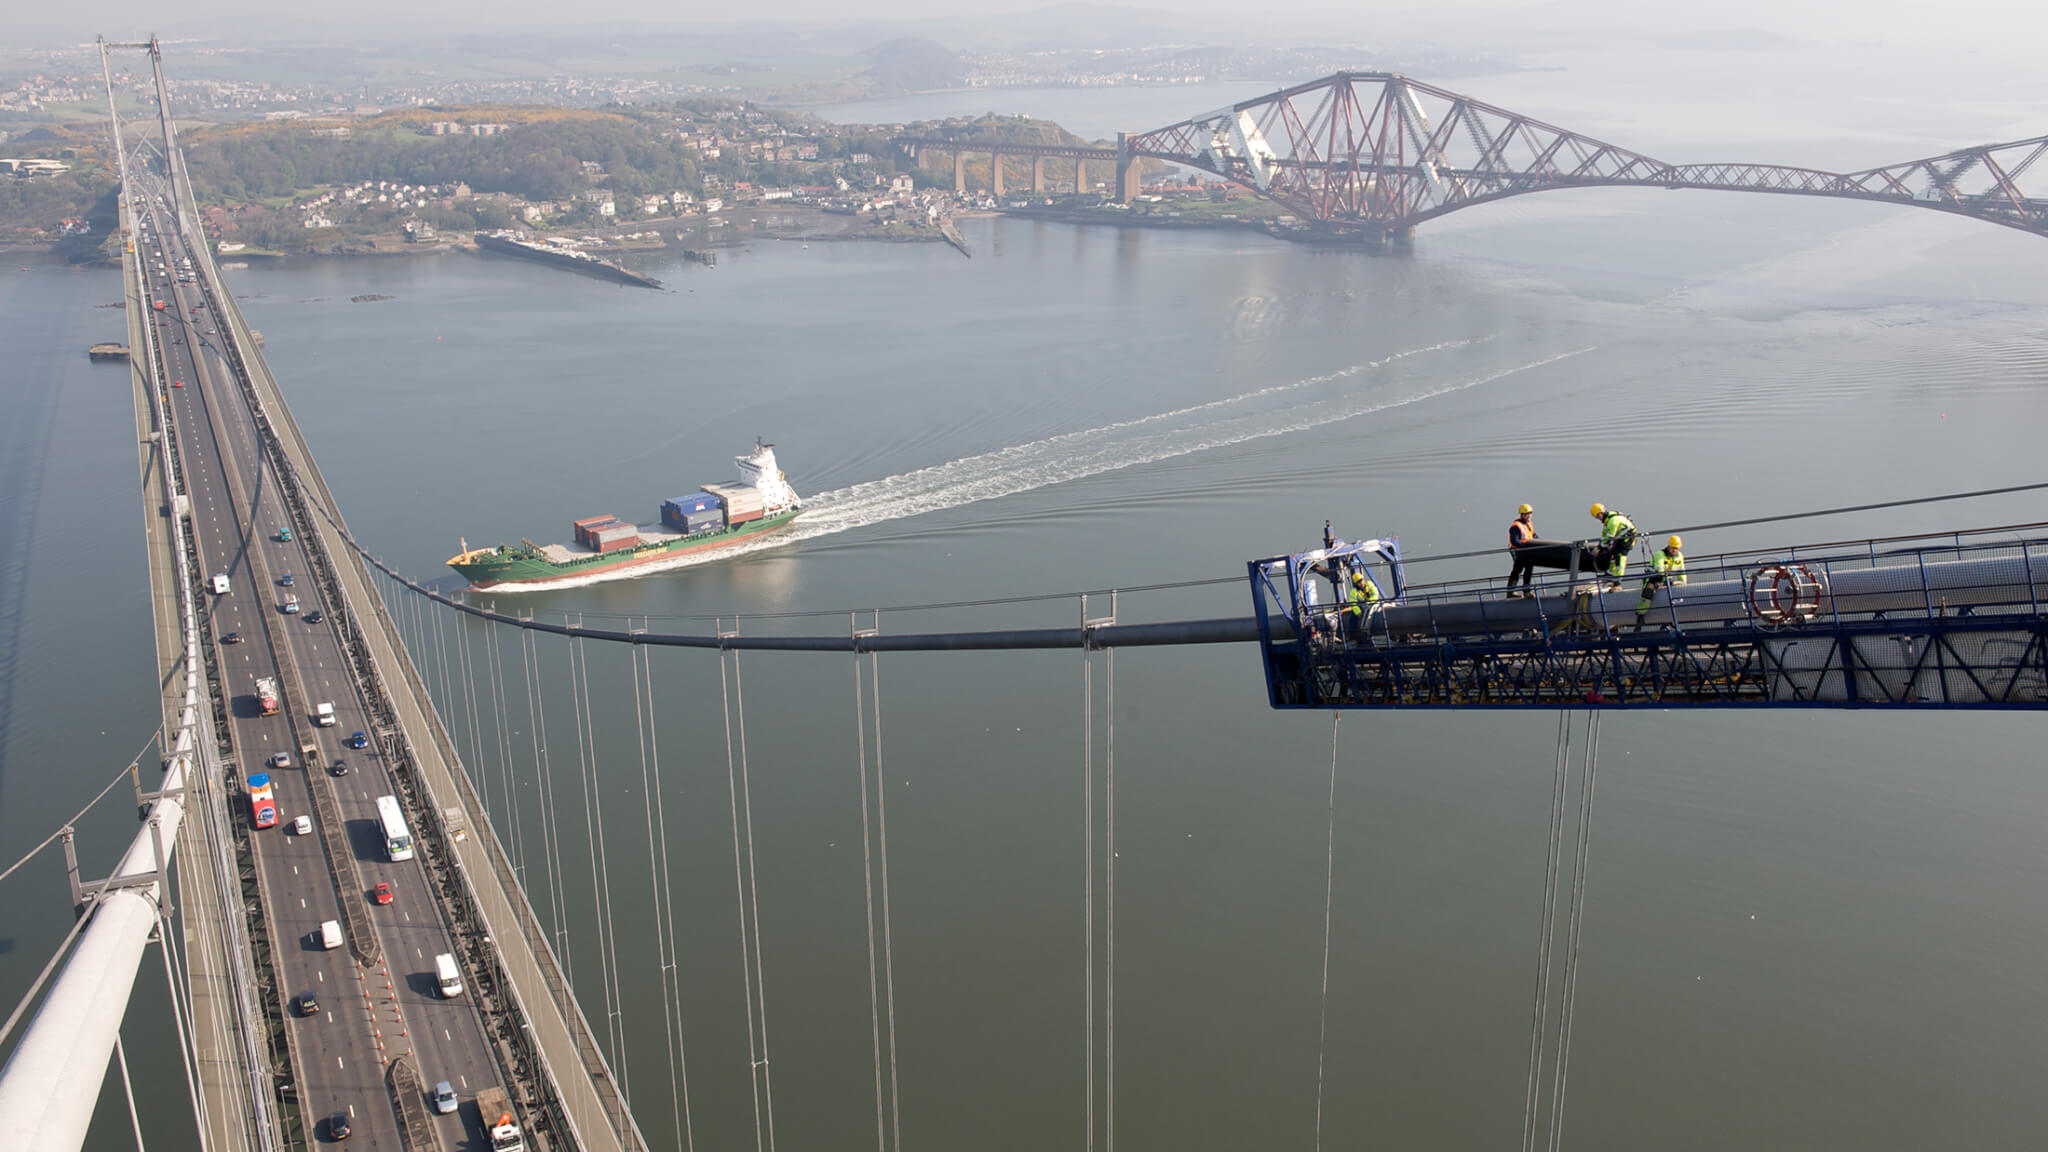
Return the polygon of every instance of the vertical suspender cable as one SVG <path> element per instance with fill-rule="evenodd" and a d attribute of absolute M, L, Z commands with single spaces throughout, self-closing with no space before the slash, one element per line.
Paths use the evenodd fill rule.
<path fill-rule="evenodd" d="M 642 648 L 649 707 L 649 746 L 653 772 L 653 794 L 657 838 L 660 848 L 660 866 L 657 896 L 666 913 L 663 921 L 668 962 L 663 972 L 665 1004 L 670 1006 L 677 1060 L 680 1095 L 675 1104 L 680 1113 L 684 1149 L 694 1149 L 694 1139 L 688 1083 L 686 1035 L 681 1014 L 680 963 L 675 931 L 675 911 L 665 818 L 665 805 L 658 748 L 658 729 L 651 664 L 652 649 Z"/>
<path fill-rule="evenodd" d="M 117 1029 L 114 1042 L 114 1053 L 120 1072 L 138 1152 L 146 1152 L 144 1141 L 124 1048 L 120 1035 Z"/>
<path fill-rule="evenodd" d="M 1555 905 L 1564 820 L 1569 756 L 1570 711 L 1559 709 L 1553 789 L 1543 899 L 1540 917 L 1538 968 L 1532 1015 L 1532 1029 L 1527 1083 L 1525 1093 L 1525 1116 L 1522 1147 L 1525 1152 L 1533 1152 L 1542 1074 L 1542 1041 L 1546 1030 L 1555 926 Z"/>
<path fill-rule="evenodd" d="M 197 1131 L 203 1134 L 207 1131 L 203 1096 L 198 1088 L 194 1066 L 197 1038 L 193 1025 L 194 1019 L 186 999 L 191 991 L 189 964 L 178 965 L 173 954 L 173 935 L 169 921 L 160 908 L 158 931 L 167 984 L 180 1044 L 181 1061 L 186 1078 Z M 181 983 L 177 972 L 181 969 L 187 974 Z"/>
<path fill-rule="evenodd" d="M 464 707 L 470 727 L 472 764 L 470 773 L 477 784 L 484 816 L 489 817 L 489 776 L 484 763 L 476 696 L 474 668 L 470 650 L 468 616 L 458 613 L 453 622 L 457 635 L 459 666 L 465 689 Z"/>
<path fill-rule="evenodd" d="M 545 731 L 545 687 L 538 650 L 539 644 L 538 634 L 521 630 L 522 644 L 528 669 L 531 717 L 541 817 L 543 872 L 549 895 L 554 947 L 565 967 L 569 962 L 563 917 L 563 897 L 559 851 L 559 840 L 551 770 Z"/>
<path fill-rule="evenodd" d="M 860 654 L 856 652 L 853 664 L 856 701 L 857 751 L 861 812 L 867 947 L 870 976 L 871 1026 L 877 1152 L 887 1152 L 882 1071 L 879 992 L 875 931 L 874 881 L 870 829 L 863 679 Z"/>
<path fill-rule="evenodd" d="M 1569 1052 L 1575 1007 L 1578 963 L 1585 904 L 1586 873 L 1590 842 L 1591 819 L 1596 777 L 1601 717 L 1599 710 L 1593 710 L 1589 719 L 1585 753 L 1585 765 L 1579 816 L 1577 855 L 1573 877 L 1558 1047 L 1549 1139 L 1549 1152 L 1558 1152 L 1562 1138 L 1562 1111 L 1565 1099 Z"/>
<path fill-rule="evenodd" d="M 737 767 L 734 751 L 732 694 L 727 673 L 728 665 L 725 650 L 720 651 L 721 686 L 728 759 L 728 775 L 735 867 L 736 897 L 740 918 L 740 942 L 742 946 L 742 970 L 748 1028 L 750 1089 L 753 1095 L 753 1114 L 756 1133 L 756 1152 L 763 1152 L 763 1130 L 759 1071 L 761 1066 L 755 1021 L 748 909 L 741 853 Z M 735 652 L 732 664 L 738 663 Z"/>
<path fill-rule="evenodd" d="M 435 646 L 437 657 L 436 663 L 440 678 L 442 691 L 440 698 L 442 706 L 449 708 L 453 707 L 452 691 L 449 684 L 448 667 L 444 631 L 442 624 L 443 614 L 436 610 L 437 606 L 430 606 L 428 611 L 433 623 Z M 451 742 L 458 738 L 458 729 L 450 725 L 448 730 Z"/>
<path fill-rule="evenodd" d="M 1093 764 L 1092 653 L 1085 642 L 1082 647 L 1084 666 L 1084 967 L 1085 1110 L 1086 1132 L 1084 1147 L 1091 1152 L 1094 1147 L 1095 1130 L 1094 1025 L 1094 949 Z M 1085 601 L 1082 612 L 1085 638 Z"/>
<path fill-rule="evenodd" d="M 623 998 L 618 969 L 618 955 L 614 932 L 614 911 L 609 883 L 608 855 L 602 806 L 603 781 L 599 775 L 594 732 L 594 703 L 587 684 L 587 649 L 581 652 L 579 678 L 585 705 L 584 720 L 590 744 L 591 788 L 591 817 L 595 826 L 593 841 L 600 921 L 603 932 L 600 960 L 608 966 L 608 1010 L 614 1021 L 613 1058 L 622 1096 L 629 1096 L 629 1072 L 625 1060 L 625 1026 L 623 1016 Z M 582 648 L 583 641 L 579 638 L 577 647 Z"/>
<path fill-rule="evenodd" d="M 494 730 L 497 734 L 497 755 L 502 793 L 507 811 L 509 846 L 515 859 L 524 862 L 515 781 L 516 777 L 512 764 L 512 743 L 507 714 L 507 695 L 502 664 L 502 645 L 499 637 L 500 629 L 487 624 L 485 635 Z"/>
<path fill-rule="evenodd" d="M 593 892 L 593 911 L 597 922 L 594 936 L 599 955 L 601 994 L 606 1014 L 612 1061 L 616 1064 L 618 1057 L 617 1019 L 612 1010 L 613 998 L 610 986 L 610 970 L 605 953 L 602 885 L 598 868 L 597 849 L 598 832 L 595 816 L 596 804 L 591 793 L 592 760 L 590 744 L 592 733 L 587 720 L 588 704 L 586 682 L 580 671 L 583 640 L 579 637 L 571 639 L 569 647 L 574 714 L 579 750 L 579 774 L 584 806 L 588 855 Z"/>
<path fill-rule="evenodd" d="M 1327 806 L 1326 853 L 1326 889 L 1324 934 L 1319 1019 L 1319 1030 L 1314 1148 L 1320 1152 L 1325 1084 L 1325 1066 L 1327 1035 L 1327 1011 L 1334 883 L 1334 847 L 1335 795 L 1338 761 L 1338 737 L 1342 712 L 1332 711 L 1332 754 Z"/>
<path fill-rule="evenodd" d="M 1114 1152 L 1115 1112 L 1115 819 L 1116 794 L 1114 748 L 1115 689 L 1114 666 L 1114 647 L 1105 649 L 1106 696 L 1105 705 L 1105 1027 L 1104 1067 L 1105 1075 L 1105 1151 Z"/>
<path fill-rule="evenodd" d="M 772 1065 L 770 1061 L 762 940 L 758 909 L 757 875 L 751 814 L 751 796 L 744 712 L 743 680 L 741 676 L 739 654 L 736 650 L 733 654 L 735 711 L 739 736 L 739 762 L 743 817 L 746 829 L 748 896 L 754 935 L 755 995 L 759 1011 L 761 1072 L 768 1152 L 774 1152 L 775 1145 L 772 1088 Z"/>
<path fill-rule="evenodd" d="M 892 1145 L 897 1152 L 901 1149 L 900 1100 L 897 1054 L 897 1036 L 893 986 L 893 952 L 890 901 L 884 767 L 882 745 L 878 656 L 869 652 L 877 790 L 876 803 L 881 878 L 884 973 L 889 1038 Z"/>
<path fill-rule="evenodd" d="M 668 1055 L 672 1103 L 678 1144 L 683 1140 L 681 1107 L 677 1076 L 673 1002 L 667 977 L 669 962 L 664 924 L 669 911 L 662 886 L 655 826 L 655 796 L 658 782 L 650 777 L 647 738 L 653 712 L 651 687 L 642 667 L 643 646 L 633 645 L 627 651 L 634 675 L 634 698 L 643 784 L 643 809 L 648 847 L 654 935 L 657 948 L 658 976 L 664 1008 L 664 1029 Z"/>

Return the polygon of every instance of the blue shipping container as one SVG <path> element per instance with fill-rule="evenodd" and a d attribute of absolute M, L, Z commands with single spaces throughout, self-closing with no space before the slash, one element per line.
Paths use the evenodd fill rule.
<path fill-rule="evenodd" d="M 708 524 L 722 526 L 724 522 L 724 514 L 716 510 L 689 513 L 684 518 L 686 530 L 695 531 Z"/>

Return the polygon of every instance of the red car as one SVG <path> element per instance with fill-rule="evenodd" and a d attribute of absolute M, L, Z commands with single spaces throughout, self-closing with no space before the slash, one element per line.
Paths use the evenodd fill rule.
<path fill-rule="evenodd" d="M 182 379 L 174 379 L 173 386 L 175 388 L 183 388 L 183 384 Z"/>
<path fill-rule="evenodd" d="M 379 881 L 374 885 L 372 892 L 372 897 L 375 903 L 382 905 L 388 905 L 393 902 L 394 896 L 388 882 Z"/>

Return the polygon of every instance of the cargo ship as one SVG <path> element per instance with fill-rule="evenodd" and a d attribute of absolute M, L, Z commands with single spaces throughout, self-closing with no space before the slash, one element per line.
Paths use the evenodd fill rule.
<path fill-rule="evenodd" d="M 785 526 L 801 513 L 801 501 L 778 466 L 772 445 L 758 440 L 752 453 L 734 458 L 740 474 L 736 481 L 705 485 L 698 492 L 664 501 L 658 525 L 634 525 L 615 516 L 594 516 L 574 522 L 574 543 L 541 545 L 525 539 L 518 545 L 472 549 L 467 546 L 447 563 L 477 589 L 514 590 L 582 584 L 646 574 L 680 558 L 753 540 Z"/>
<path fill-rule="evenodd" d="M 576 249 L 529 241 L 521 232 L 505 230 L 494 232 L 478 232 L 474 234 L 475 243 L 481 248 L 552 264 L 628 285 L 658 289 L 664 287 L 659 280 L 635 272 Z"/>

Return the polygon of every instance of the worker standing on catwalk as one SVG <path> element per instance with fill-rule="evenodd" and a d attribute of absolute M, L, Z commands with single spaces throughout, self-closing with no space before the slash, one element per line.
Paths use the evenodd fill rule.
<path fill-rule="evenodd" d="M 1612 579 L 1618 581 L 1625 575 L 1628 557 L 1637 539 L 1638 530 L 1627 515 L 1617 510 L 1610 510 L 1602 503 L 1594 503 L 1589 510 L 1591 516 L 1602 524 L 1600 554 L 1606 574 Z"/>
<path fill-rule="evenodd" d="M 1511 522 L 1508 532 L 1512 563 L 1511 571 L 1507 579 L 1508 596 L 1523 597 L 1528 595 L 1535 565 L 1527 551 L 1533 544 L 1536 538 L 1533 526 L 1533 506 L 1524 502 L 1519 507 L 1517 518 Z M 1522 591 L 1515 591 L 1518 577 L 1521 584 Z"/>
<path fill-rule="evenodd" d="M 1636 629 L 1642 630 L 1657 591 L 1667 584 L 1677 586 L 1686 584 L 1685 566 L 1681 536 L 1672 535 L 1664 548 L 1653 553 L 1650 560 L 1651 571 L 1644 578 L 1636 610 Z"/>

